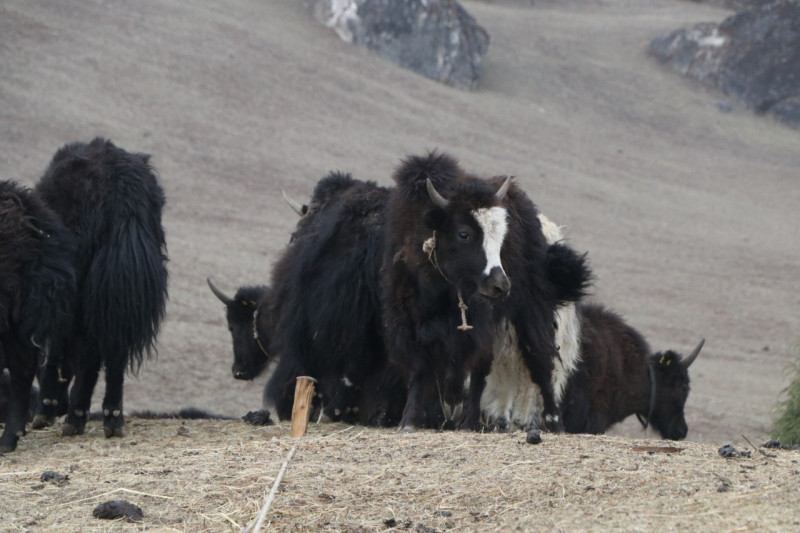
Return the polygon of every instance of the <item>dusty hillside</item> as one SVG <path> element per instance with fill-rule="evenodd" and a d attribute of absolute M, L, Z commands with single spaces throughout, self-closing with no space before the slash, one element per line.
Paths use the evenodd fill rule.
<path fill-rule="evenodd" d="M 744 433 L 759 441 L 767 435 L 771 407 L 784 384 L 783 371 L 800 336 L 800 294 L 797 290 L 800 239 L 799 134 L 743 110 L 722 114 L 714 104 L 724 97 L 663 71 L 644 51 L 655 35 L 702 21 L 721 21 L 729 12 L 691 2 L 623 0 L 516 3 L 463 2 L 493 37 L 480 88 L 473 92 L 458 91 L 404 71 L 347 44 L 309 18 L 298 1 L 197 0 L 190 7 L 166 1 L 60 2 L 9 0 L 0 7 L 0 176 L 34 184 L 59 145 L 103 134 L 127 149 L 152 153 L 169 199 L 165 218 L 170 254 L 170 300 L 158 358 L 127 384 L 126 409 L 168 409 L 191 405 L 237 416 L 259 406 L 262 382 L 242 383 L 230 379 L 231 349 L 221 307 L 204 284 L 208 274 L 230 292 L 239 284 L 264 282 L 294 223 L 294 215 L 280 202 L 279 190 L 307 197 L 317 179 L 333 168 L 386 184 L 401 157 L 435 148 L 454 154 L 466 168 L 484 174 L 513 173 L 546 215 L 563 224 L 574 247 L 588 251 L 597 276 L 596 297 L 626 316 L 656 346 L 688 350 L 704 335 L 708 344 L 693 369 L 693 388 L 687 408 L 690 440 L 722 443 Z M 24 439 L 16 459 L 23 460 L 29 445 Z M 626 431 L 641 435 L 633 423 Z"/>

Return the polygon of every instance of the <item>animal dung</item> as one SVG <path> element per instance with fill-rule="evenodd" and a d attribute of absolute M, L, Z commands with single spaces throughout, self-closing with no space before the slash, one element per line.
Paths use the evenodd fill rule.
<path fill-rule="evenodd" d="M 256 411 L 250 411 L 242 417 L 242 420 L 248 424 L 255 426 L 265 426 L 274 425 L 274 421 L 270 417 L 270 412 L 266 410 L 260 410 Z"/>
<path fill-rule="evenodd" d="M 736 450 L 731 444 L 727 444 L 718 449 L 718 453 L 723 457 L 729 458 L 736 457 L 751 457 L 751 453 L 749 450 L 743 451 Z"/>
<path fill-rule="evenodd" d="M 299 437 L 305 435 L 310 414 L 310 409 L 314 392 L 315 384 L 317 380 L 308 376 L 297 376 L 294 401 L 292 412 L 290 437 Z"/>
<path fill-rule="evenodd" d="M 61 474 L 51 470 L 47 470 L 42 473 L 40 479 L 41 482 L 50 482 L 58 486 L 63 486 L 67 484 L 69 479 L 68 475 Z"/>
<path fill-rule="evenodd" d="M 541 431 L 537 429 L 532 429 L 527 432 L 526 437 L 526 442 L 529 444 L 538 444 L 542 442 Z"/>
<path fill-rule="evenodd" d="M 143 518 L 143 510 L 137 505 L 124 500 L 114 500 L 100 504 L 94 508 L 93 515 L 95 518 L 112 520 L 120 518 L 124 518 L 133 521 L 141 521 Z"/>

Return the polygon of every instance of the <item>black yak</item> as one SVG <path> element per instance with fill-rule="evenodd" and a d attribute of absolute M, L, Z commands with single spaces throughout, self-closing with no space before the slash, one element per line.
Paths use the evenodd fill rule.
<path fill-rule="evenodd" d="M 580 303 L 577 308 L 581 324 L 581 360 L 568 382 L 563 403 L 563 419 L 565 432 L 602 434 L 613 425 L 635 414 L 644 426 L 653 425 L 665 439 L 679 440 L 685 438 L 688 431 L 684 410 L 690 387 L 688 369 L 698 355 L 703 345 L 704 340 L 684 359 L 678 353 L 671 351 L 653 353 L 643 336 L 615 313 L 598 304 Z"/>
<path fill-rule="evenodd" d="M 438 397 L 447 416 L 464 400 L 464 378 L 470 376 L 469 390 L 458 425 L 476 429 L 479 420 L 481 395 L 491 367 L 495 338 L 512 336 L 531 377 L 542 391 L 544 415 L 558 415 L 551 378 L 557 353 L 555 343 L 554 312 L 559 305 L 582 297 L 591 275 L 584 258 L 563 244 L 547 245 L 534 205 L 509 177 L 482 179 L 464 172 L 450 156 L 433 153 L 407 159 L 393 175 L 397 185 L 387 205 L 386 237 L 381 294 L 385 338 L 389 357 L 405 374 L 409 393 L 400 428 L 411 429 L 426 422 L 428 406 Z"/>
<path fill-rule="evenodd" d="M 74 263 L 78 289 L 73 326 L 60 357 L 50 357 L 40 375 L 40 401 L 37 410 L 36 425 L 48 424 L 57 413 L 52 402 L 63 396 L 69 377 L 75 376 L 69 395 L 69 405 L 62 432 L 65 436 L 84 432 L 92 395 L 101 367 L 104 368 L 106 388 L 102 406 L 105 437 L 121 436 L 124 423 L 123 408 L 123 383 L 126 370 L 137 373 L 144 359 L 155 351 L 155 341 L 164 315 L 167 296 L 166 242 L 161 220 L 165 197 L 147 154 L 130 153 L 101 138 L 96 138 L 89 143 L 71 143 L 58 150 L 35 190 L 60 217 L 77 241 L 77 252 Z"/>
<path fill-rule="evenodd" d="M 369 376 L 379 372 L 385 359 L 380 329 L 378 294 L 378 279 L 382 253 L 382 218 L 388 190 L 373 183 L 356 180 L 347 174 L 333 172 L 319 181 L 308 205 L 292 204 L 301 217 L 283 254 L 274 266 L 269 287 L 242 287 L 232 299 L 210 283 L 213 292 L 225 305 L 234 347 L 234 378 L 252 379 L 262 372 L 271 357 L 277 357 L 277 365 L 264 391 L 264 407 L 275 411 L 280 419 L 290 419 L 296 376 L 305 375 L 316 377 L 325 415 L 332 420 L 358 421 L 361 390 Z"/>
<path fill-rule="evenodd" d="M 33 381 L 41 361 L 58 351 L 66 333 L 70 330 L 76 290 L 76 280 L 72 262 L 76 252 L 74 240 L 55 214 L 49 210 L 35 193 L 10 181 L 1 181 L 0 186 L 0 372 L 5 368 L 9 370 L 6 425 L 0 441 L 0 453 L 13 451 L 25 430 Z"/>

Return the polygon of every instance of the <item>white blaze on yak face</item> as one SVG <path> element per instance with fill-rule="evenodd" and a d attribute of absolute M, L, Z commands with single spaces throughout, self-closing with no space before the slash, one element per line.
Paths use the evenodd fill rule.
<path fill-rule="evenodd" d="M 485 252 L 487 264 L 484 271 L 484 275 L 489 275 L 493 267 L 498 267 L 505 273 L 501 263 L 500 254 L 502 246 L 508 230 L 507 215 L 507 210 L 503 207 L 492 207 L 490 208 L 480 208 L 473 211 L 472 215 L 478 223 L 482 230 L 484 235 L 483 246 Z"/>

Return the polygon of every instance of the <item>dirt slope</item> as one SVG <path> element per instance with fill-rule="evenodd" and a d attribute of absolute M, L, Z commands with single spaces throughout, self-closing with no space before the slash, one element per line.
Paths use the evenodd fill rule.
<path fill-rule="evenodd" d="M 303 198 L 325 172 L 338 168 L 388 185 L 392 170 L 402 156 L 435 148 L 452 153 L 470 170 L 485 174 L 513 173 L 546 215 L 566 226 L 569 239 L 579 250 L 588 250 L 597 276 L 596 297 L 626 316 L 658 348 L 690 349 L 702 335 L 708 339 L 704 353 L 693 368 L 693 389 L 687 408 L 691 440 L 719 442 L 738 439 L 742 432 L 759 441 L 767 435 L 771 408 L 785 382 L 784 370 L 800 337 L 800 295 L 797 278 L 800 261 L 800 134 L 743 110 L 722 114 L 714 104 L 724 98 L 661 69 L 644 51 L 655 35 L 702 21 L 720 21 L 730 12 L 689 2 L 626 0 L 492 3 L 463 2 L 493 37 L 481 87 L 473 92 L 454 90 L 400 69 L 347 44 L 309 18 L 298 0 L 196 0 L 191 6 L 165 1 L 68 1 L 10 0 L 0 6 L 0 176 L 34 184 L 59 145 L 103 134 L 127 149 L 152 153 L 169 199 L 165 217 L 170 257 L 170 299 L 157 362 L 152 360 L 126 388 L 126 408 L 166 410 L 191 405 L 237 416 L 259 406 L 262 382 L 240 383 L 230 378 L 230 343 L 220 305 L 204 284 L 208 274 L 230 292 L 239 284 L 268 282 L 269 268 L 288 239 L 295 217 L 279 198 L 281 188 Z M 641 435 L 634 423 L 622 430 Z"/>

